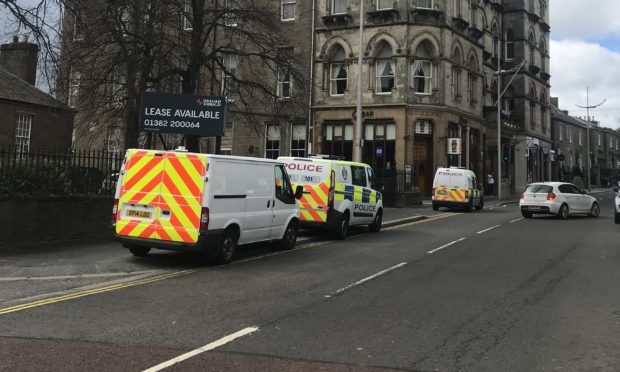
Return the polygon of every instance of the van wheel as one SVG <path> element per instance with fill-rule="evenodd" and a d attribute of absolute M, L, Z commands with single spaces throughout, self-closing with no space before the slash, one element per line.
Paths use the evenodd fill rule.
<path fill-rule="evenodd" d="M 474 208 L 473 205 L 473 200 L 469 200 L 471 201 L 465 206 L 465 212 L 469 213 L 470 211 L 471 213 Z"/>
<path fill-rule="evenodd" d="M 480 203 L 474 208 L 479 211 L 483 209 L 484 205 L 484 203 L 483 198 L 480 198 Z"/>
<path fill-rule="evenodd" d="M 617 212 L 616 211 L 614 216 L 615 218 L 615 224 L 620 224 L 620 213 Z"/>
<path fill-rule="evenodd" d="M 376 215 L 374 220 L 373 223 L 369 224 L 369 228 L 371 232 L 380 232 L 380 231 L 382 227 L 382 213 L 384 212 L 380 208 Z"/>
<path fill-rule="evenodd" d="M 350 219 L 348 211 L 343 214 L 343 215 L 337 228 L 335 232 L 335 237 L 340 240 L 344 240 L 347 237 L 349 229 L 349 221 Z"/>
<path fill-rule="evenodd" d="M 298 234 L 298 224 L 294 221 L 290 221 L 287 227 L 281 240 L 277 242 L 276 247 L 279 250 L 290 250 L 294 248 Z"/>
<path fill-rule="evenodd" d="M 143 257 L 147 256 L 151 249 L 150 247 L 130 244 L 123 244 L 124 247 L 129 249 L 129 250 L 134 256 L 139 257 Z"/>
<path fill-rule="evenodd" d="M 214 263 L 222 265 L 223 264 L 227 264 L 231 262 L 233 258 L 236 251 L 238 239 L 238 234 L 234 229 L 229 227 L 224 232 L 221 239 L 220 245 L 218 248 L 217 254 L 214 260 Z"/>
<path fill-rule="evenodd" d="M 439 210 L 439 206 L 435 204 L 432 204 L 432 208 L 434 211 L 438 211 Z"/>

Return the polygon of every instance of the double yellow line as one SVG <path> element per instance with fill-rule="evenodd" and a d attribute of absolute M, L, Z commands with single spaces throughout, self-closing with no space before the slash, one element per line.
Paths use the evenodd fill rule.
<path fill-rule="evenodd" d="M 0 309 L 0 315 L 2 315 L 37 307 L 88 296 L 112 291 L 125 288 L 156 282 L 188 274 L 206 269 L 207 268 L 196 268 L 165 274 L 163 274 L 147 278 L 135 280 L 129 282 L 116 284 L 89 290 L 81 291 L 65 295 L 53 297 L 32 302 L 13 306 Z"/>

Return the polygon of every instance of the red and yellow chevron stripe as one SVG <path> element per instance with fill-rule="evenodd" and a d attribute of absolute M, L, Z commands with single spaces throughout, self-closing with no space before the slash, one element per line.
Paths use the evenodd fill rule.
<path fill-rule="evenodd" d="M 134 204 L 147 207 L 154 214 L 152 218 L 140 219 L 125 217 L 119 212 L 117 218 L 116 232 L 120 235 L 177 242 L 194 243 L 198 240 L 200 220 L 200 214 L 203 198 L 204 177 L 206 173 L 206 155 L 146 150 L 129 150 L 127 156 L 121 188 L 119 203 L 119 211 L 126 210 L 129 206 L 122 207 L 127 204 Z"/>
<path fill-rule="evenodd" d="M 462 189 L 451 189 L 447 187 L 436 187 L 433 191 L 433 199 L 437 201 L 465 202 L 466 198 L 466 194 L 470 190 Z"/>
<path fill-rule="evenodd" d="M 300 218 L 302 221 L 315 222 L 326 222 L 327 220 L 329 186 L 329 180 L 318 185 L 301 185 L 304 189 L 304 193 L 302 197 L 298 202 L 300 209 Z M 297 184 L 293 187 L 296 188 Z"/>

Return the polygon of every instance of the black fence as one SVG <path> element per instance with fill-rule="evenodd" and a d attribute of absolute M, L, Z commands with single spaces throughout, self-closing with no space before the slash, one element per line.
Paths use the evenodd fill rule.
<path fill-rule="evenodd" d="M 0 198 L 23 197 L 88 196 L 113 196 L 115 189 L 115 185 L 125 152 L 118 150 L 113 151 L 88 149 L 78 150 L 32 149 L 28 152 L 21 152 L 13 147 L 0 147 Z"/>

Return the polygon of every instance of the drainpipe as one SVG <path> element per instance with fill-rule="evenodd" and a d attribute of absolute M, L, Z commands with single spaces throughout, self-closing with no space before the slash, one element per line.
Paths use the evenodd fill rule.
<path fill-rule="evenodd" d="M 308 138 L 307 147 L 307 154 L 311 154 L 313 150 L 314 128 L 313 111 L 314 73 L 314 64 L 315 42 L 315 21 L 316 15 L 315 11 L 316 7 L 316 0 L 312 0 L 311 32 L 311 51 L 309 60 L 310 66 L 309 82 L 310 86 L 309 94 L 308 109 L 308 117 L 307 140 Z"/>
<path fill-rule="evenodd" d="M 469 168 L 470 164 L 470 145 L 471 147 L 470 138 L 470 129 L 472 129 L 468 126 L 464 129 L 466 129 L 466 138 L 467 142 L 466 151 L 466 168 L 470 169 Z"/>
<path fill-rule="evenodd" d="M 458 130 L 458 134 L 459 140 L 460 138 L 462 142 L 461 145 L 461 150 L 458 156 L 458 166 L 461 167 L 462 167 L 462 156 L 464 141 L 462 141 L 462 126 L 463 125 L 459 124 Z"/>

